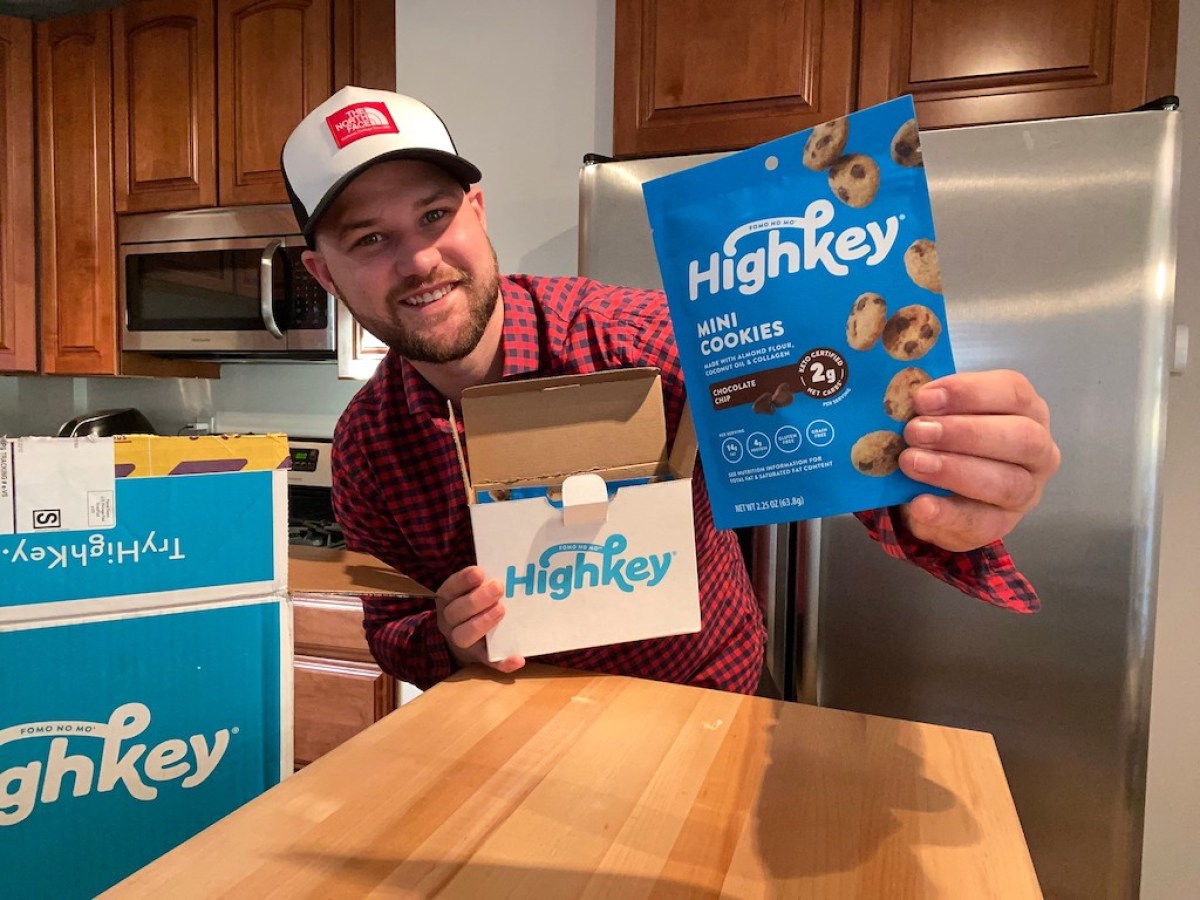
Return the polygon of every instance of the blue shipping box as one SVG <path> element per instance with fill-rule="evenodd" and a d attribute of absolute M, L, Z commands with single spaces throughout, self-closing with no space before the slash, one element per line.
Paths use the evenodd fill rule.
<path fill-rule="evenodd" d="M 0 870 L 13 897 L 92 897 L 269 788 L 292 770 L 292 616 L 286 581 L 286 437 L 274 436 L 135 437 L 98 439 L 0 438 Z"/>

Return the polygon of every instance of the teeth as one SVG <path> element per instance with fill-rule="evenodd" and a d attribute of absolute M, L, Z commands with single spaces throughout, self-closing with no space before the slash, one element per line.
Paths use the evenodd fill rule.
<path fill-rule="evenodd" d="M 444 296 L 452 290 L 452 287 L 444 287 L 433 291 L 413 296 L 404 301 L 406 305 L 414 306 L 418 307 L 426 305 Z"/>

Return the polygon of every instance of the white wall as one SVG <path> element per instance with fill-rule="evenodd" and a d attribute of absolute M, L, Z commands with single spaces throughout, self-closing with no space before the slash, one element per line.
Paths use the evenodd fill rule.
<path fill-rule="evenodd" d="M 1193 50 L 1200 42 L 1200 3 L 1181 0 L 1176 93 L 1180 96 L 1184 127 L 1175 321 L 1189 326 L 1192 339 L 1192 358 L 1185 375 L 1171 377 L 1164 489 L 1164 511 L 1155 641 L 1142 884 L 1142 896 L 1148 900 L 1190 900 L 1200 896 L 1200 627 L 1200 580 L 1194 562 L 1200 549 L 1200 478 L 1195 447 L 1200 443 L 1200 258 L 1195 249 L 1200 243 L 1200 58 Z"/>
<path fill-rule="evenodd" d="M 502 271 L 541 274 L 572 274 L 577 270 L 578 172 L 585 152 L 611 153 L 614 0 L 509 0 L 485 4 L 472 0 L 397 0 L 397 52 L 398 90 L 428 102 L 445 121 L 461 154 L 481 168 L 489 228 Z"/>

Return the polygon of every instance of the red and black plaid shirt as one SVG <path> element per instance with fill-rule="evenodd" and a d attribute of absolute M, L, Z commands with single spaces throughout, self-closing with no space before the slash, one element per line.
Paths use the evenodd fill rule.
<path fill-rule="evenodd" d="M 390 352 L 338 421 L 333 448 L 333 499 L 349 548 L 371 554 L 434 590 L 451 574 L 474 563 L 473 537 L 460 468 L 444 398 L 403 359 Z M 664 294 L 603 285 L 586 279 L 513 276 L 500 279 L 505 315 L 503 335 L 503 380 L 572 374 L 622 367 L 653 366 L 661 370 L 669 441 L 673 442 L 684 401 L 684 385 Z M 747 574 L 735 532 L 715 530 L 703 475 L 698 464 L 693 482 L 702 628 L 698 633 L 550 654 L 539 660 L 555 665 L 752 693 L 759 682 L 765 646 L 764 623 Z M 365 630 L 373 654 L 384 670 L 423 689 L 450 675 L 455 666 L 429 598 L 364 597 Z M 965 592 L 997 605 L 1025 612 L 1036 610 L 1038 598 L 999 543 L 968 554 L 953 554 L 896 534 L 886 509 L 858 515 L 889 554 L 912 561 Z"/>

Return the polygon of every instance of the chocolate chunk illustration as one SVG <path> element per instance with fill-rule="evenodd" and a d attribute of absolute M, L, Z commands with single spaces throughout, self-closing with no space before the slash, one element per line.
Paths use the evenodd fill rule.
<path fill-rule="evenodd" d="M 753 402 L 752 409 L 755 413 L 768 415 L 774 413 L 776 406 L 770 393 L 764 393 Z"/>

